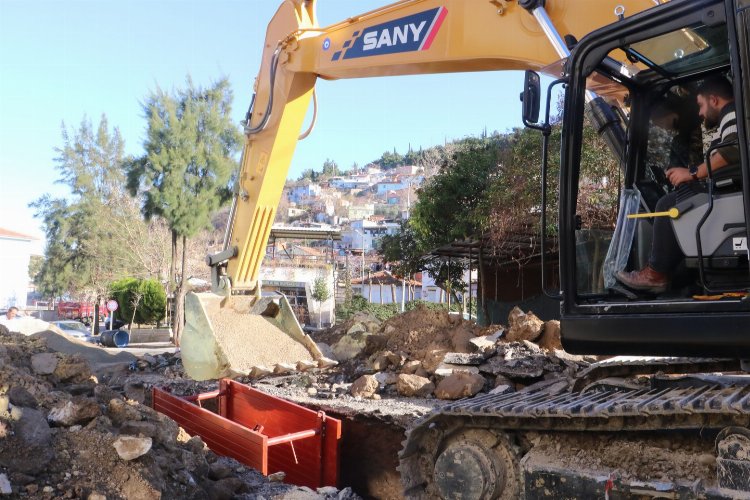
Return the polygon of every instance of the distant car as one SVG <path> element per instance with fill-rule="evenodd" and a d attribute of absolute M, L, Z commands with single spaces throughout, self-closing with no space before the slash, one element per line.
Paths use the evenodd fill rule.
<path fill-rule="evenodd" d="M 90 335 L 90 331 L 88 327 L 82 323 L 78 321 L 70 320 L 63 320 L 59 321 L 52 322 L 52 324 L 58 327 L 65 333 L 71 336 L 82 339 L 87 339 Z"/>

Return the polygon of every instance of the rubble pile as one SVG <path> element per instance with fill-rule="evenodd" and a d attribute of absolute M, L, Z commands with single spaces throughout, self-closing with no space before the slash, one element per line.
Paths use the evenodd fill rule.
<path fill-rule="evenodd" d="M 49 331 L 35 337 L 10 332 L 0 325 L 0 494 L 21 498 L 78 498 L 95 500 L 123 498 L 250 499 L 343 499 L 358 498 L 350 489 L 322 488 L 317 491 L 273 481 L 231 459 L 220 457 L 209 450 L 200 438 L 187 435 L 175 422 L 142 404 L 149 396 L 148 386 L 163 382 L 187 392 L 205 391 L 201 385 L 183 378 L 178 355 L 147 356 L 93 373 L 85 354 L 53 352 L 47 344 L 58 334 Z"/>
<path fill-rule="evenodd" d="M 482 327 L 446 311 L 418 308 L 382 322 L 370 315 L 362 314 L 345 323 L 318 336 L 317 340 L 327 340 L 330 344 L 319 342 L 322 351 L 327 352 L 342 364 L 328 376 L 328 383 L 312 382 L 309 394 L 332 398 L 347 393 L 357 398 L 379 398 L 383 396 L 424 397 L 451 400 L 469 397 L 481 392 L 506 393 L 515 391 L 539 381 L 555 378 L 570 379 L 593 359 L 570 355 L 564 352 L 560 342 L 559 321 L 544 322 L 533 314 L 516 308 L 510 313 L 507 328 L 498 326 Z"/>

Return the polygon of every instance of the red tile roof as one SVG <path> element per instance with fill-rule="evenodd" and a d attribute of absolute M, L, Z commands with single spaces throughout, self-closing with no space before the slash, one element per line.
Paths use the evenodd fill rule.
<path fill-rule="evenodd" d="M 38 238 L 32 236 L 17 232 L 2 228 L 0 228 L 0 237 L 5 238 L 24 240 L 37 240 Z"/>

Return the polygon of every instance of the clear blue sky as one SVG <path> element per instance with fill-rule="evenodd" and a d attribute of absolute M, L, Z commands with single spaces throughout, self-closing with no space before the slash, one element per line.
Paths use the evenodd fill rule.
<path fill-rule="evenodd" d="M 239 124 L 250 101 L 252 84 L 258 70 L 265 30 L 279 3 L 275 0 L 219 0 L 210 2 L 186 0 L 0 0 L 0 226 L 43 238 L 39 224 L 27 204 L 46 193 L 64 197 L 68 192 L 55 182 L 54 149 L 61 145 L 61 124 L 76 128 L 85 116 L 97 125 L 101 114 L 106 114 L 111 125 L 119 128 L 125 140 L 127 153 L 141 154 L 145 126 L 140 102 L 156 85 L 166 89 L 182 86 L 189 73 L 197 84 L 205 85 L 224 75 L 230 79 L 235 94 L 233 116 Z M 299 144 L 289 175 L 295 178 L 304 168 L 319 168 L 327 157 L 344 167 L 370 162 L 386 150 L 426 147 L 486 130 L 506 130 L 520 124 L 518 95 L 523 86 L 520 72 L 501 72 L 326 81 L 318 81 L 319 119 L 315 133 Z M 318 17 L 324 26 L 388 3 L 374 0 L 319 0 Z"/>

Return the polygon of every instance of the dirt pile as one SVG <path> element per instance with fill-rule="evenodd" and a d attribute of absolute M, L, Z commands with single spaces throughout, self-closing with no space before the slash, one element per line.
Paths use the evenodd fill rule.
<path fill-rule="evenodd" d="M 219 457 L 208 449 L 200 438 L 187 435 L 175 422 L 141 403 L 148 398 L 150 384 L 169 385 L 187 393 L 205 391 L 206 387 L 183 378 L 178 355 L 147 356 L 113 366 L 95 376 L 84 354 L 51 351 L 48 344 L 71 345 L 54 338 L 54 331 L 30 338 L 0 328 L 0 492 L 23 498 L 61 498 L 106 499 L 127 498 L 151 499 L 168 498 L 218 499 L 295 498 L 342 499 L 357 498 L 350 490 L 322 489 L 318 492 L 272 481 L 231 459 Z"/>
<path fill-rule="evenodd" d="M 311 392 L 322 398 L 335 398 L 347 393 L 362 398 L 376 398 L 381 396 L 426 397 L 453 399 L 472 396 L 480 392 L 511 392 L 543 380 L 560 377 L 569 378 L 589 364 L 590 359 L 568 355 L 562 351 L 558 321 L 541 321 L 530 311 L 524 312 L 516 307 L 509 316 L 509 328 L 498 325 L 483 327 L 446 311 L 420 308 L 395 316 L 379 325 L 374 318 L 359 317 L 316 336 L 316 340 L 321 339 L 332 341 L 337 354 L 347 353 L 338 358 L 342 364 L 327 376 L 311 384 Z M 374 380 L 378 380 L 378 388 L 374 387 Z"/>

